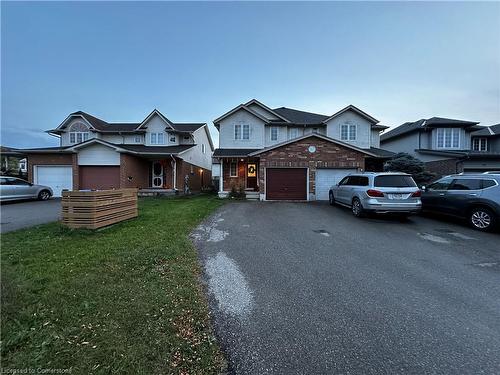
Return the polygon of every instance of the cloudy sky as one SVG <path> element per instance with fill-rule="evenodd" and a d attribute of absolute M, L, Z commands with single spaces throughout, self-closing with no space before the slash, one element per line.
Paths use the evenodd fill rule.
<path fill-rule="evenodd" d="M 1 2 L 1 144 L 16 147 L 38 147 L 57 145 L 58 140 L 42 132 L 59 125 L 71 111 L 83 110 L 110 122 L 139 122 L 156 107 L 174 122 L 209 122 L 240 103 L 256 98 L 271 107 L 283 106 L 331 115 L 347 104 L 354 104 L 389 126 L 397 126 L 404 122 L 436 116 L 478 121 L 483 125 L 500 124 L 500 3 L 362 2 L 305 3 L 301 2 L 251 3 L 232 2 L 204 3 L 75 2 L 29 3 Z M 212 127 L 212 133 L 217 143 L 217 131 Z"/>

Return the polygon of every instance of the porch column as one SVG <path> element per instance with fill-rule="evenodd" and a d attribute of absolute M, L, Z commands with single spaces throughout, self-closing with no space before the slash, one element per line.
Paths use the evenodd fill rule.
<path fill-rule="evenodd" d="M 220 171 L 219 186 L 219 192 L 223 193 L 223 159 L 221 159 L 220 167 Z"/>

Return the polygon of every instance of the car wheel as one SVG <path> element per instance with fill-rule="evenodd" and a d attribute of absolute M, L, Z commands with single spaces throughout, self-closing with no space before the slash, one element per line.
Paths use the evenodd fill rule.
<path fill-rule="evenodd" d="M 475 229 L 483 231 L 488 231 L 493 229 L 495 225 L 496 219 L 494 213 L 490 209 L 482 207 L 478 207 L 471 210 L 469 217 L 469 221 L 472 227 Z"/>
<path fill-rule="evenodd" d="M 38 199 L 44 201 L 49 199 L 51 195 L 49 191 L 47 190 L 42 190 L 38 195 Z"/>
<path fill-rule="evenodd" d="M 351 209 L 354 216 L 358 217 L 362 217 L 363 215 L 364 214 L 362 205 L 359 199 L 358 198 L 354 198 L 352 202 L 352 206 Z"/>
<path fill-rule="evenodd" d="M 333 206 L 334 204 L 335 206 L 335 199 L 332 191 L 330 191 L 329 194 L 329 204 Z"/>

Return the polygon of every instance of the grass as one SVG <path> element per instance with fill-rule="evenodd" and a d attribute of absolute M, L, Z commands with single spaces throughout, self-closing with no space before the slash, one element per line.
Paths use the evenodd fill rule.
<path fill-rule="evenodd" d="M 97 231 L 70 230 L 56 223 L 5 234 L 1 238 L 2 292 L 1 352 L 3 369 L 49 368 L 54 369 L 71 369 L 71 374 L 109 373 L 158 374 L 208 374 L 221 372 L 224 362 L 211 329 L 207 306 L 198 281 L 199 268 L 195 251 L 188 237 L 189 232 L 205 217 L 223 203 L 212 195 L 192 198 L 159 199 L 151 198 L 140 200 L 139 218 Z"/>

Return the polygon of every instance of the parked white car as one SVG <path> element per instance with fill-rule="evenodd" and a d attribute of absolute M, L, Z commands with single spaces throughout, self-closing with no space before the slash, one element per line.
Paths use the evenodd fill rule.
<path fill-rule="evenodd" d="M 33 184 L 19 178 L 4 176 L 0 176 L 0 200 L 3 201 L 13 200 L 30 199 L 48 200 L 54 194 L 51 188 L 47 186 Z"/>
<path fill-rule="evenodd" d="M 410 174 L 402 173 L 388 172 L 384 173 L 366 172 L 351 174 L 345 177 L 337 184 L 331 187 L 329 194 L 329 201 L 331 205 L 338 204 L 351 208 L 352 212 L 355 216 L 360 217 L 365 213 L 369 212 L 378 213 L 395 213 L 402 216 L 418 213 L 421 209 L 421 192 Z"/>

